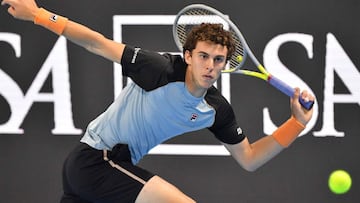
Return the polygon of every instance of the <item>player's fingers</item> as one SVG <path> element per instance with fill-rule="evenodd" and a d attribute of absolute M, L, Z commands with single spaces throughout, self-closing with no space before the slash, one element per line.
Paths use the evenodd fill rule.
<path fill-rule="evenodd" d="M 6 1 L 4 0 L 2 2 L 1 0 L 1 5 L 5 5 L 6 3 Z"/>
<path fill-rule="evenodd" d="M 298 88 L 294 88 L 294 92 L 293 97 L 290 97 L 290 104 L 291 106 L 296 105 L 297 101 L 298 102 L 300 94 L 300 89 Z"/>
<path fill-rule="evenodd" d="M 11 5 L 12 3 L 12 1 L 10 0 L 2 0 L 1 3 L 1 5 L 7 5 L 5 4 Z"/>
<path fill-rule="evenodd" d="M 314 101 L 314 96 L 310 93 L 308 91 L 304 90 L 301 94 L 301 98 L 306 102 L 310 101 Z"/>
<path fill-rule="evenodd" d="M 295 89 L 294 95 L 294 99 L 298 100 L 298 99 L 300 95 L 300 90 L 297 86 Z"/>
<path fill-rule="evenodd" d="M 13 16 L 15 16 L 15 8 L 11 6 L 8 8 L 8 13 L 12 15 Z"/>
<path fill-rule="evenodd" d="M 306 91 L 302 91 L 300 97 L 306 102 L 310 101 L 309 100 L 307 91 L 305 90 Z"/>
<path fill-rule="evenodd" d="M 9 5 L 9 8 L 7 9 L 9 14 L 11 14 L 13 17 L 15 13 L 15 9 L 13 5 L 14 3 L 14 2 L 10 0 L 2 0 L 1 4 L 2 6 L 7 5 Z"/>

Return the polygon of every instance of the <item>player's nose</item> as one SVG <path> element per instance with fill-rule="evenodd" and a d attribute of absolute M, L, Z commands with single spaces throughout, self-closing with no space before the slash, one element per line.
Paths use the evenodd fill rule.
<path fill-rule="evenodd" d="M 214 60 L 210 59 L 208 60 L 207 61 L 206 66 L 206 70 L 211 71 L 214 69 Z"/>

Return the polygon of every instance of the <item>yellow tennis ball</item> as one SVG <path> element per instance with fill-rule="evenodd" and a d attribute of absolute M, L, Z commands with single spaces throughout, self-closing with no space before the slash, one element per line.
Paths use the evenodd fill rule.
<path fill-rule="evenodd" d="M 236 58 L 237 63 L 238 62 L 242 62 L 243 58 L 241 55 L 238 55 Z"/>
<path fill-rule="evenodd" d="M 352 180 L 350 176 L 347 171 L 341 170 L 335 170 L 330 174 L 328 182 L 328 185 L 331 191 L 336 194 L 343 194 L 349 191 L 351 187 L 352 183 Z"/>

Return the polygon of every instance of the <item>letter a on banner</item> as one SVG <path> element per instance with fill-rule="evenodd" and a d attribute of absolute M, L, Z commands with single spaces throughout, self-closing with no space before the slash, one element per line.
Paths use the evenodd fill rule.
<path fill-rule="evenodd" d="M 0 126 L 0 133 L 7 133 L 22 134 L 24 130 L 19 128 L 34 102 L 54 102 L 54 122 L 55 126 L 51 133 L 56 134 L 81 134 L 83 130 L 74 128 L 72 113 L 69 74 L 69 68 L 67 55 L 66 40 L 64 37 L 60 37 L 49 54 L 49 55 L 38 73 L 32 83 L 25 95 L 22 92 L 16 83 L 2 71 L 0 77 L 4 78 L 0 90 L 2 95 L 4 95 L 10 106 L 11 112 L 10 119 L 5 123 Z M 52 79 L 53 93 L 42 93 L 40 92 L 50 73 L 52 73 Z"/>

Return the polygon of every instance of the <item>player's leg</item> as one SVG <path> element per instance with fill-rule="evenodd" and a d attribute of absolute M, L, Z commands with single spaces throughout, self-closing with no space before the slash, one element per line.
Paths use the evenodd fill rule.
<path fill-rule="evenodd" d="M 74 203 L 78 201 L 82 203 L 82 200 L 98 202 L 132 202 L 141 203 L 145 202 L 149 203 L 176 202 L 180 202 L 189 203 L 194 201 L 172 185 L 161 178 L 131 163 L 130 153 L 126 145 L 115 146 L 111 152 L 96 150 L 84 144 L 82 144 L 73 151 L 65 163 L 64 172 L 64 195 L 62 199 L 63 203 Z"/>
<path fill-rule="evenodd" d="M 64 163 L 63 178 L 63 184 L 64 194 L 62 198 L 62 203 L 82 203 L 86 201 L 91 202 L 100 202 L 115 203 L 119 202 L 128 203 L 134 203 L 145 182 L 149 180 L 153 175 L 153 174 L 134 165 L 130 161 L 130 153 L 126 145 L 119 145 L 110 152 L 95 149 L 85 144 L 81 143 L 72 151 Z M 105 157 L 107 153 L 110 157 Z"/>
<path fill-rule="evenodd" d="M 66 160 L 64 164 L 64 167 L 62 172 L 63 174 L 63 194 L 61 198 L 60 203 L 92 203 L 80 198 L 79 196 L 74 193 L 66 177 L 65 168 L 67 160 Z"/>
<path fill-rule="evenodd" d="M 115 146 L 111 152 L 104 151 L 104 157 L 107 157 L 108 152 L 110 154 L 108 163 L 115 169 L 119 172 L 112 174 L 116 177 L 122 174 L 126 176 L 129 180 L 125 183 L 126 179 L 118 179 L 123 181 L 128 187 L 130 186 L 132 195 L 135 195 L 136 200 L 135 203 L 167 203 L 171 202 L 182 203 L 194 203 L 195 201 L 190 198 L 183 193 L 177 188 L 163 179 L 158 176 L 151 173 L 131 163 L 130 153 L 127 147 L 119 145 L 120 146 Z M 124 157 L 128 157 L 128 159 L 124 159 Z M 115 181 L 111 184 L 114 185 Z M 118 182 L 115 184 L 119 184 Z"/>
<path fill-rule="evenodd" d="M 135 203 L 166 203 L 170 202 L 183 203 L 194 203 L 195 201 L 186 195 L 173 185 L 169 183 L 163 179 L 158 176 L 154 176 L 146 183 L 140 192 L 137 198 Z"/>

